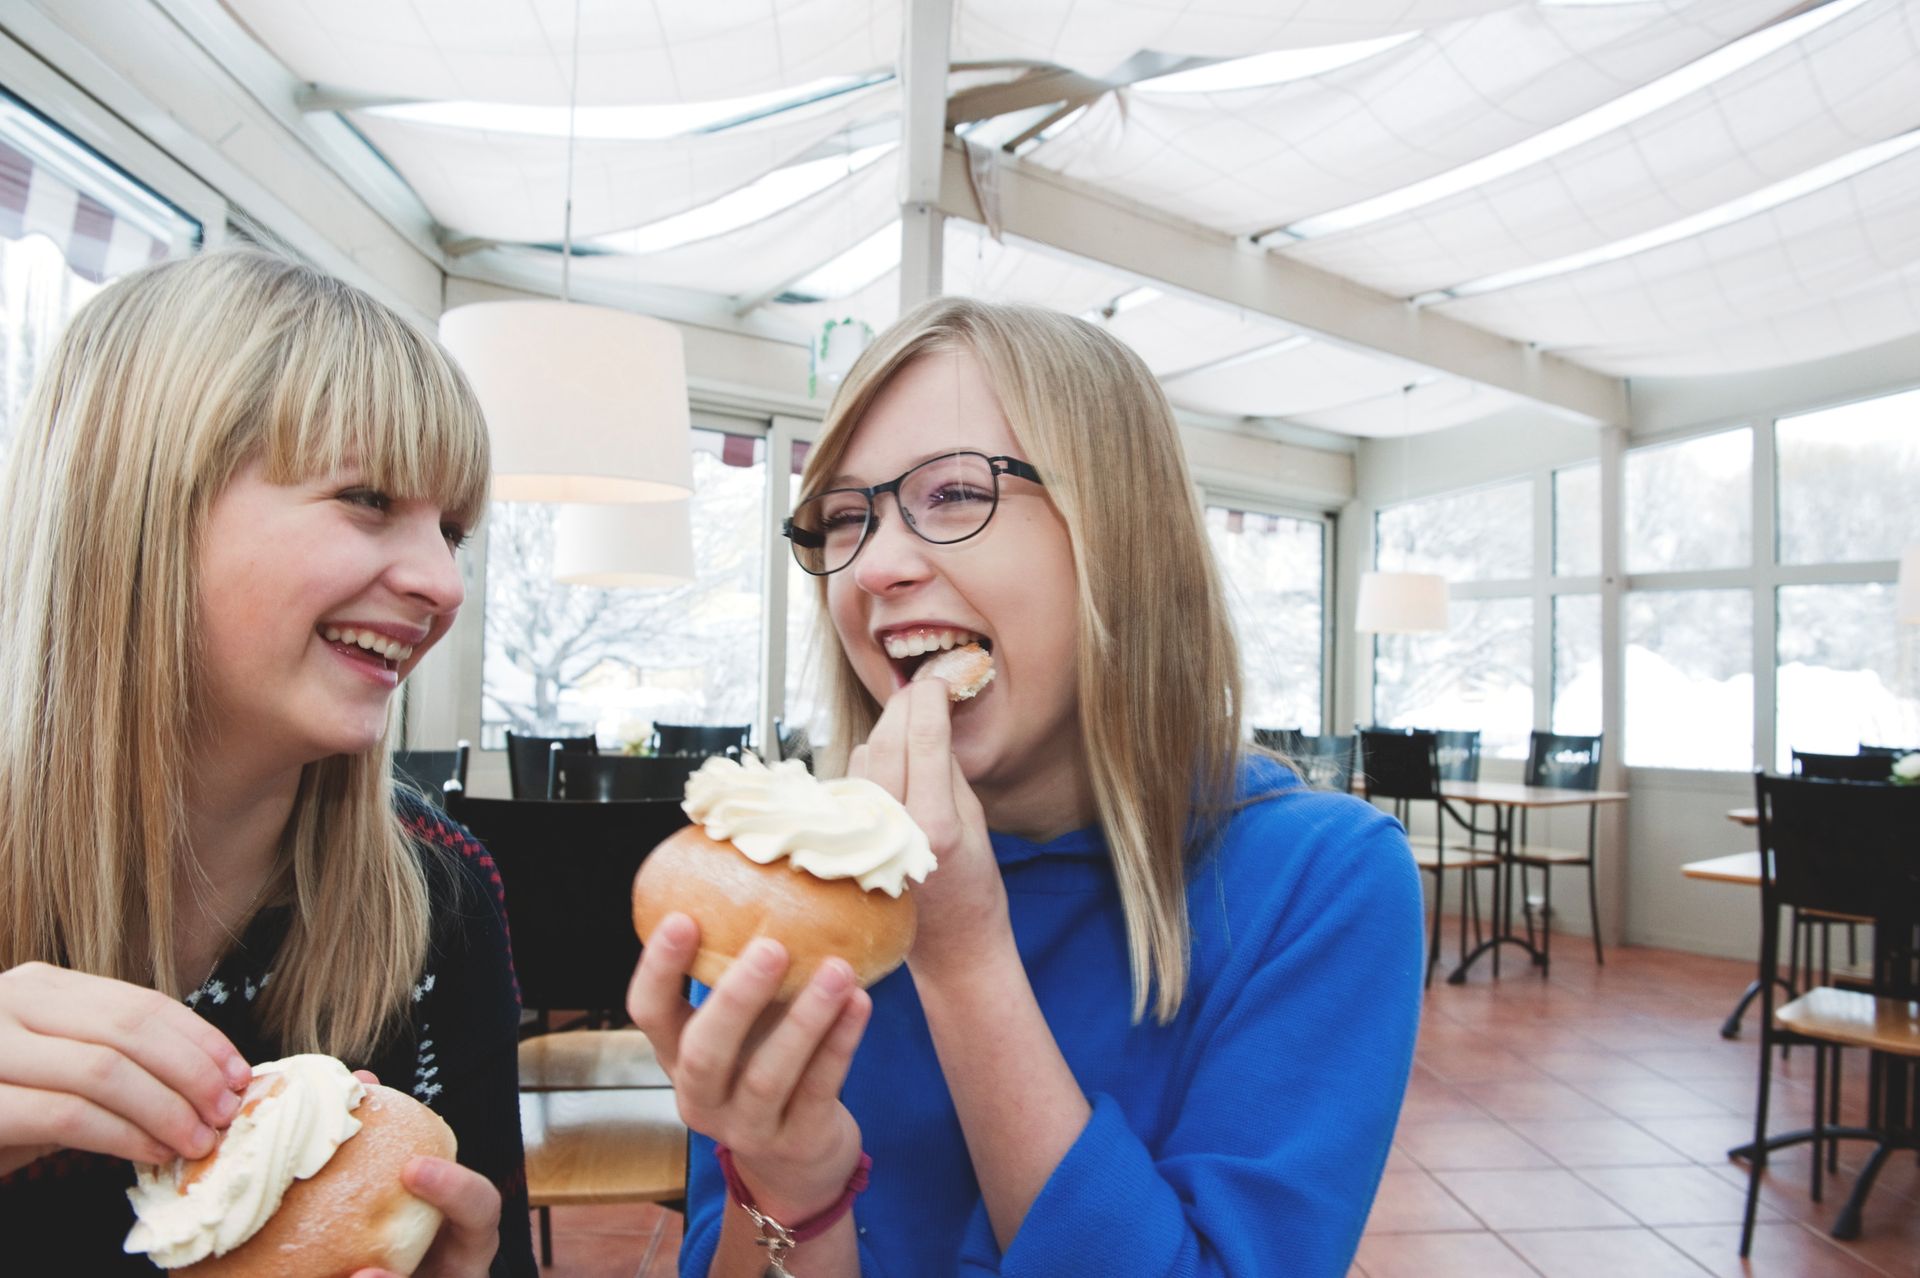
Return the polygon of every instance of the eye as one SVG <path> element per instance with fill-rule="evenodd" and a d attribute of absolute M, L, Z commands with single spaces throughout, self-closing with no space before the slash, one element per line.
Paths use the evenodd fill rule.
<path fill-rule="evenodd" d="M 349 504 L 360 506 L 383 513 L 389 511 L 392 505 L 392 498 L 386 493 L 370 488 L 350 488 L 338 494 L 338 499 Z"/>
<path fill-rule="evenodd" d="M 446 523 L 441 525 L 441 532 L 450 549 L 457 552 L 470 540 L 470 534 L 458 524 Z"/>
<path fill-rule="evenodd" d="M 950 505 L 992 500 L 992 492 L 972 484 L 958 481 L 949 481 L 928 492 L 927 505 Z"/>

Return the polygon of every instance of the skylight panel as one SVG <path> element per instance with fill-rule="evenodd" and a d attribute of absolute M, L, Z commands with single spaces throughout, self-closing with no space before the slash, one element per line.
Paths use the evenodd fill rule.
<path fill-rule="evenodd" d="M 1256 242 L 1302 240 L 1355 229 L 1452 196 L 1542 162 L 1645 117 L 1727 77 L 1860 7 L 1867 0 L 1833 0 L 1739 39 L 1687 65 L 1585 113 L 1506 148 L 1418 182 L 1348 206 L 1309 217 L 1255 237 Z"/>
<path fill-rule="evenodd" d="M 900 260 L 902 231 L 900 222 L 896 219 L 788 286 L 777 300 L 785 302 L 813 302 L 848 296 L 870 284 L 897 266 Z"/>
<path fill-rule="evenodd" d="M 797 112 L 891 79 L 890 72 L 856 77 L 835 77 L 746 97 L 689 103 L 576 107 L 571 134 L 582 139 L 632 141 L 657 140 L 697 133 L 719 131 L 775 115 Z M 561 138 L 569 136 L 569 108 L 469 101 L 445 101 L 371 107 L 369 113 L 400 121 L 490 132 Z"/>
<path fill-rule="evenodd" d="M 653 253 L 738 230 L 801 202 L 866 168 L 896 148 L 893 142 L 859 149 L 846 156 L 832 156 L 776 169 L 742 188 L 702 206 L 630 230 L 592 237 L 585 242 L 610 251 L 631 254 Z"/>
<path fill-rule="evenodd" d="M 1015 155 L 1023 155 L 1047 141 L 1059 135 L 1083 117 L 1088 109 L 1085 104 L 1070 112 L 1029 139 L 1016 148 Z"/>
<path fill-rule="evenodd" d="M 1280 50 L 1138 81 L 1131 89 L 1159 93 L 1207 93 L 1257 87 L 1266 87 L 1315 76 L 1356 63 L 1417 39 L 1421 33 L 1417 31 L 1362 41 L 1307 48 Z"/>
<path fill-rule="evenodd" d="M 1853 177 L 1866 170 L 1920 148 L 1920 128 L 1868 146 L 1718 206 L 1643 233 L 1561 258 L 1496 274 L 1412 299 L 1421 306 L 1504 290 L 1638 254 L 1724 227 Z"/>

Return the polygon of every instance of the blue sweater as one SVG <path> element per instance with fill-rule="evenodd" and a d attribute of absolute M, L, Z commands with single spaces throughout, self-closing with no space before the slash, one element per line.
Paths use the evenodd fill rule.
<path fill-rule="evenodd" d="M 1044 1188 L 1005 1255 L 998 1249 L 909 971 L 902 969 L 873 987 L 875 1011 L 843 1093 L 874 1162 L 871 1185 L 854 1207 L 865 1278 L 1000 1274 L 1015 1278 L 1133 1275 L 1340 1278 L 1348 1272 L 1384 1165 L 1413 1057 L 1423 970 L 1420 883 L 1399 824 L 1357 798 L 1306 790 L 1278 764 L 1254 759 L 1241 772 L 1242 794 L 1277 794 L 1239 810 L 1190 872 L 1187 895 L 1193 938 L 1190 986 L 1173 1022 L 1130 1024 L 1131 988 L 1122 909 L 1103 836 L 1089 828 L 1041 845 L 994 834 L 1018 948 L 1048 1024 L 1094 1113 Z M 681 1274 L 705 1275 L 716 1247 L 726 1194 L 707 1138 L 695 1136 Z"/>

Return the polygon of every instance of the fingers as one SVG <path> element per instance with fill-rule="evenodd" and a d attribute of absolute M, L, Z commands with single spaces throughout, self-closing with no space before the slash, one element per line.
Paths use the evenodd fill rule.
<path fill-rule="evenodd" d="M 834 1029 L 850 996 L 855 993 L 854 972 L 844 960 L 833 958 L 826 960 L 741 1068 L 734 1098 L 751 1106 L 754 1114 L 769 1128 L 786 1111 L 806 1070 Z M 828 1101 L 837 1098 L 838 1086 L 827 1095 Z"/>
<path fill-rule="evenodd" d="M 89 1132 L 97 1125 L 90 1108 L 110 1112 L 168 1148 L 167 1160 L 176 1153 L 192 1159 L 210 1152 L 215 1143 L 215 1129 L 227 1125 L 241 1105 L 241 1095 L 222 1087 L 210 1108 L 210 1121 L 205 1121 L 189 1101 L 129 1056 L 109 1047 L 87 1042 L 28 1034 L 10 1036 L 0 1054 L 0 1075 L 14 1085 L 47 1093 L 66 1093 L 86 1103 L 87 1108 L 69 1108 L 64 1116 Z"/>
<path fill-rule="evenodd" d="M 810 1104 L 830 1104 L 837 1101 L 871 1014 L 872 1002 L 866 991 L 855 988 L 849 992 L 823 1039 L 807 1064 L 793 1090 L 790 1109 L 797 1109 Z"/>
<path fill-rule="evenodd" d="M 699 928 L 692 918 L 676 911 L 663 919 L 646 941 L 627 994 L 627 1011 L 634 1024 L 646 1034 L 663 1069 L 675 1077 L 681 1035 L 692 1010 L 682 995 L 683 982 L 690 970 L 699 944 Z"/>
<path fill-rule="evenodd" d="M 863 743 L 853 749 L 850 753 L 847 768 L 847 775 L 855 777 L 866 778 L 868 774 L 868 747 Z"/>
<path fill-rule="evenodd" d="M 448 1278 L 485 1275 L 498 1247 L 501 1198 L 497 1188 L 481 1174 L 446 1159 L 422 1156 L 411 1159 L 402 1170 L 402 1182 L 411 1193 L 441 1211 L 445 1221 L 420 1275 L 444 1275 Z"/>
<path fill-rule="evenodd" d="M 906 790 L 906 738 L 912 698 L 910 685 L 891 698 L 862 748 L 866 753 L 864 775 L 896 798 L 904 801 Z"/>
<path fill-rule="evenodd" d="M 68 1092 L 0 1084 L 0 1130 L 7 1132 L 6 1146 L 39 1146 L 24 1160 L 5 1159 L 16 1166 L 57 1149 L 79 1149 L 146 1164 L 169 1164 L 178 1151 L 147 1133 L 142 1127 L 90 1099 Z M 212 1144 L 210 1131 L 206 1146 L 187 1156 L 194 1157 L 206 1153 Z"/>
<path fill-rule="evenodd" d="M 937 679 L 928 679 L 908 686 L 901 695 L 906 700 L 909 713 L 905 733 L 905 789 L 902 800 L 937 848 L 950 843 L 955 810 L 952 788 L 954 765 L 951 744 L 951 720 L 946 683 Z"/>
<path fill-rule="evenodd" d="M 773 1000 L 788 966 L 787 951 L 779 943 L 763 937 L 753 940 L 724 973 L 696 1015 L 688 1020 L 680 1037 L 678 1071 L 674 1073 L 675 1093 L 684 1115 L 711 1113 L 726 1105 L 739 1061 L 754 1026 Z M 689 1118 L 689 1126 L 699 1128 L 699 1124 Z"/>
<path fill-rule="evenodd" d="M 353 1076 L 364 1084 L 371 1086 L 378 1085 L 379 1081 L 376 1075 L 368 1070 L 361 1069 L 352 1071 Z"/>

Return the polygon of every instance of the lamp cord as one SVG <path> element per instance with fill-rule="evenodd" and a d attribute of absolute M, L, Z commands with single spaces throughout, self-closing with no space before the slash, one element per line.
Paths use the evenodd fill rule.
<path fill-rule="evenodd" d="M 568 138 L 566 169 L 566 194 L 564 210 L 561 301 L 570 301 L 570 270 L 572 251 L 571 227 L 575 148 L 581 0 L 575 0 L 569 91 Z"/>

